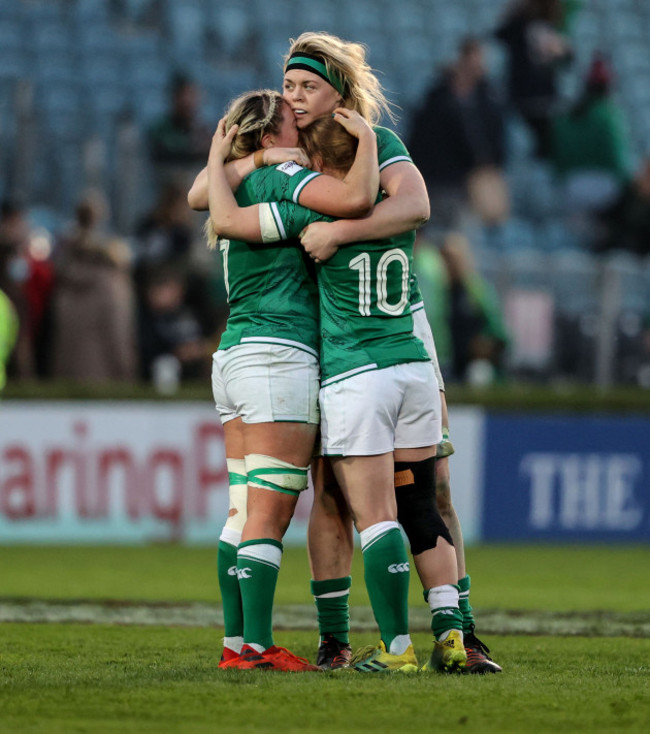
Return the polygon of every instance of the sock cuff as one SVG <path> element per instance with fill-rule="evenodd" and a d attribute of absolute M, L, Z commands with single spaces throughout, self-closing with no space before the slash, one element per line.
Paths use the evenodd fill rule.
<path fill-rule="evenodd" d="M 219 538 L 220 543 L 224 543 L 237 549 L 237 548 L 241 542 L 241 532 L 228 527 L 224 527 Z"/>
<path fill-rule="evenodd" d="M 240 542 L 239 549 L 244 548 L 255 545 L 271 545 L 279 548 L 281 552 L 283 549 L 283 544 L 279 541 L 269 538 L 261 538 L 259 539 L 254 539 L 246 541 Z"/>
<path fill-rule="evenodd" d="M 270 539 L 268 542 L 261 541 L 253 543 L 241 543 L 237 552 L 238 565 L 240 560 L 244 563 L 247 561 L 255 561 L 269 565 L 279 569 L 282 556 L 282 545 Z"/>
<path fill-rule="evenodd" d="M 460 592 L 469 592 L 470 589 L 471 579 L 469 575 L 467 575 L 462 578 L 458 580 L 458 587 Z"/>
<path fill-rule="evenodd" d="M 352 581 L 351 576 L 341 577 L 341 578 L 322 580 L 311 580 L 311 592 L 313 596 L 318 597 L 335 594 L 337 596 L 342 596 L 347 593 L 349 593 Z"/>
<path fill-rule="evenodd" d="M 366 551 L 369 547 L 393 530 L 399 530 L 399 524 L 395 521 L 382 521 L 371 526 L 360 532 L 360 538 L 362 551 Z"/>

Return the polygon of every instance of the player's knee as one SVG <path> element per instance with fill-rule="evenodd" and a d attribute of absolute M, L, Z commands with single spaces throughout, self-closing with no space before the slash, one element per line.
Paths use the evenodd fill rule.
<path fill-rule="evenodd" d="M 436 547 L 439 537 L 454 545 L 448 529 L 440 514 L 436 502 L 435 471 L 435 457 L 419 462 L 399 462 L 395 464 L 396 486 L 396 495 L 398 511 L 398 519 L 409 539 L 412 553 L 416 555 Z"/>
<path fill-rule="evenodd" d="M 308 481 L 307 477 L 308 467 L 300 467 L 285 461 L 269 456 L 257 454 L 248 454 L 245 458 L 248 481 L 249 486 L 271 490 L 286 494 L 297 496 L 307 487 Z"/>

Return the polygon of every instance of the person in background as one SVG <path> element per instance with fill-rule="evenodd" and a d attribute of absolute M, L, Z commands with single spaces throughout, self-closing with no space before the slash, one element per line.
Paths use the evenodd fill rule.
<path fill-rule="evenodd" d="M 552 163 L 563 185 L 563 199 L 570 218 L 583 227 L 587 236 L 593 236 L 592 222 L 594 213 L 614 203 L 628 177 L 628 149 L 621 111 L 611 96 L 612 76 L 610 65 L 601 54 L 595 54 L 585 79 L 584 88 L 576 104 L 567 112 L 558 116 L 552 123 Z"/>
<path fill-rule="evenodd" d="M 151 160 L 155 167 L 156 177 L 161 185 L 174 180 L 186 189 L 190 180 L 204 164 L 210 149 L 212 132 L 201 118 L 200 113 L 201 94 L 199 86 L 188 76 L 182 73 L 176 73 L 170 81 L 170 100 L 168 112 L 152 125 L 148 132 L 148 141 Z"/>
<path fill-rule="evenodd" d="M 641 256 L 650 255 L 650 157 L 646 157 L 641 163 L 634 177 L 626 183 L 616 200 L 598 215 L 598 227 L 594 245 L 595 250 L 599 252 L 616 249 L 626 250 Z"/>
<path fill-rule="evenodd" d="M 507 82 L 510 101 L 530 128 L 536 143 L 536 156 L 547 160 L 551 151 L 551 122 L 557 110 L 558 95 L 557 82 L 559 69 L 573 58 L 571 45 L 565 32 L 568 7 L 560 0 L 519 0 L 510 6 L 501 24 L 495 32 L 496 38 L 505 45 L 509 57 Z"/>
<path fill-rule="evenodd" d="M 53 269 L 48 250 L 40 250 L 33 230 L 20 203 L 9 201 L 3 201 L 0 215 L 0 287 L 11 301 L 18 314 L 20 326 L 17 340 L 9 366 L 9 373 L 18 378 L 43 377 L 49 374 L 49 317 L 53 278 Z"/>
<path fill-rule="evenodd" d="M 133 381 L 136 375 L 136 350 L 134 322 L 133 288 L 130 270 L 130 252 L 126 242 L 105 231 L 102 226 L 107 214 L 107 204 L 100 192 L 89 192 L 78 202 L 74 223 L 58 243 L 54 258 L 55 276 L 52 307 L 53 373 L 55 377 L 80 381 L 100 382 L 107 381 Z"/>
<path fill-rule="evenodd" d="M 200 329 L 196 341 L 215 339 L 224 324 L 227 310 L 221 291 L 214 283 L 214 266 L 211 258 L 204 264 L 198 256 L 191 210 L 187 205 L 185 188 L 174 182 L 164 184 L 154 205 L 137 226 L 134 241 L 135 258 L 133 271 L 140 325 L 141 365 L 142 378 L 151 379 L 151 363 L 161 349 L 166 353 L 168 341 L 162 334 L 147 333 L 148 326 L 155 322 L 167 333 L 171 314 L 167 307 L 160 311 L 156 294 L 162 291 L 162 279 L 170 287 L 164 291 L 171 295 L 171 280 L 175 283 L 173 290 L 176 295 L 182 294 L 182 303 L 176 303 L 170 311 L 184 313 L 182 320 L 186 324 L 189 317 Z M 209 358 L 205 362 L 203 371 L 194 362 L 194 358 L 183 361 L 180 378 L 204 376 L 209 368 Z M 156 347 L 160 337 L 163 341 Z"/>
<path fill-rule="evenodd" d="M 138 324 L 138 339 L 140 354 L 140 375 L 142 379 L 153 382 L 159 388 L 161 379 L 164 384 L 167 371 L 171 370 L 170 386 L 183 380 L 207 378 L 210 366 L 210 355 L 214 349 L 211 340 L 204 335 L 199 317 L 189 304 L 187 297 L 187 281 L 183 271 L 171 266 L 162 266 L 147 272 L 142 285 L 142 300 L 139 307 Z"/>
<path fill-rule="evenodd" d="M 489 176 L 493 187 L 495 178 L 503 181 L 503 167 L 505 163 L 505 109 L 498 92 L 487 77 L 483 45 L 477 38 L 467 37 L 461 42 L 457 59 L 441 73 L 413 118 L 407 147 L 426 182 L 432 208 L 430 225 L 444 230 L 461 228 L 471 206 L 470 195 L 479 178 Z"/>
<path fill-rule="evenodd" d="M 509 340 L 495 292 L 480 275 L 473 264 L 469 244 L 465 237 L 457 233 L 448 233 L 439 248 L 421 236 L 415 251 L 415 268 L 424 297 L 425 310 L 431 325 L 443 374 L 446 379 L 455 382 L 477 381 L 492 382 L 501 375 L 507 345 Z"/>

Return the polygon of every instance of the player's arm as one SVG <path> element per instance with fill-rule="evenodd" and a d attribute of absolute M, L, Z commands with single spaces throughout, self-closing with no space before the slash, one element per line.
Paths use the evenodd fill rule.
<path fill-rule="evenodd" d="M 232 238 L 258 243 L 276 242 L 295 237 L 308 221 L 307 217 L 314 214 L 308 210 L 291 202 L 265 203 L 240 208 L 228 183 L 224 162 L 229 153 L 237 126 L 225 133 L 225 118 L 219 124 L 212 141 L 207 170 L 210 220 L 214 229 L 221 237 Z M 286 217 L 286 208 L 292 208 L 292 217 Z"/>
<path fill-rule="evenodd" d="M 429 201 L 425 183 L 417 167 L 410 162 L 400 161 L 389 166 L 381 172 L 381 185 L 387 196 L 384 200 L 377 204 L 369 215 L 362 218 L 341 220 L 331 223 L 318 222 L 309 225 L 301 237 L 301 241 L 307 252 L 322 261 L 334 254 L 339 246 L 355 242 L 387 238 L 408 231 L 419 228 L 428 220 L 430 212 Z"/>
<path fill-rule="evenodd" d="M 351 134 L 358 138 L 358 147 L 354 162 L 342 180 L 325 175 L 314 178 L 300 192 L 298 201 L 302 206 L 322 214 L 337 217 L 357 217 L 367 215 L 371 210 L 376 200 L 380 182 L 380 178 L 377 160 L 377 139 L 374 130 L 357 112 L 344 108 L 337 108 L 334 113 L 334 118 Z"/>
<path fill-rule="evenodd" d="M 303 166 L 309 166 L 309 162 L 302 148 L 291 148 L 274 147 L 262 149 L 261 165 L 277 165 L 289 161 L 293 161 Z M 251 154 L 243 158 L 230 161 L 225 164 L 225 172 L 228 183 L 232 191 L 236 191 L 244 178 L 256 168 L 255 161 L 255 154 Z M 193 210 L 204 211 L 209 209 L 208 182 L 208 167 L 206 166 L 196 177 L 188 193 L 187 199 L 189 205 Z"/>
<path fill-rule="evenodd" d="M 233 194 L 227 175 L 225 160 L 230 151 L 233 139 L 238 129 L 238 125 L 233 125 L 226 134 L 225 127 L 225 118 L 221 118 L 212 140 L 206 171 L 208 204 L 212 226 L 220 237 L 229 237 L 246 240 L 261 240 L 258 206 L 240 208 Z"/>

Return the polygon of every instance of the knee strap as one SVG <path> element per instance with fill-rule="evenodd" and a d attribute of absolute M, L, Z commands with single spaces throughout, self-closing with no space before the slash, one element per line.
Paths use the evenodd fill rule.
<path fill-rule="evenodd" d="M 436 547 L 438 538 L 443 537 L 449 544 L 454 545 L 450 533 L 437 508 L 435 484 L 435 456 L 420 462 L 395 462 L 395 489 L 399 521 L 409 539 L 412 555 L 417 555 L 425 551 Z"/>
<path fill-rule="evenodd" d="M 297 496 L 302 491 L 308 487 L 307 474 L 309 467 L 300 467 L 270 456 L 255 454 L 249 454 L 245 458 L 249 486 L 276 491 Z"/>

